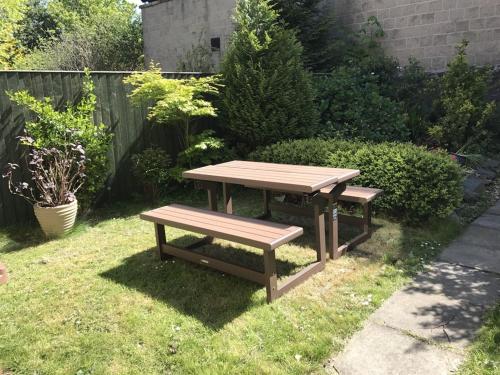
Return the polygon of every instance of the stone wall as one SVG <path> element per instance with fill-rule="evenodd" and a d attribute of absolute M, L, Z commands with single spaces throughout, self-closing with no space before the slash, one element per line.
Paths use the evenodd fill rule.
<path fill-rule="evenodd" d="M 480 65 L 487 64 L 500 65 L 500 0 L 324 0 L 326 5 L 333 7 L 338 18 L 355 29 L 359 29 L 370 16 L 377 16 L 386 33 L 383 42 L 388 54 L 395 56 L 404 64 L 410 56 L 416 57 L 431 71 L 442 71 L 455 52 L 455 45 L 465 38 L 470 41 L 469 54 L 472 63 Z M 161 63 L 163 70 L 176 70 L 179 63 L 194 46 L 201 45 L 209 47 L 211 38 L 221 38 L 221 51 L 210 51 L 210 58 L 216 71 L 233 28 L 231 17 L 236 0 L 158 0 L 142 7 L 146 61 L 152 60 Z"/>
<path fill-rule="evenodd" d="M 479 65 L 489 64 L 494 65 L 500 65 L 500 0 L 342 0 L 326 0 L 334 5 L 334 9 L 339 19 L 357 29 L 371 16 L 376 16 L 381 23 L 386 34 L 383 44 L 388 54 L 395 56 L 403 63 L 411 56 L 417 57 L 430 71 L 442 71 L 455 52 L 455 45 L 466 38 L 470 43 L 468 51 L 472 63 Z"/>
<path fill-rule="evenodd" d="M 187 55 L 192 49 L 201 45 L 209 51 L 209 58 L 216 71 L 233 28 L 232 17 L 235 0 L 159 0 L 154 2 L 141 6 L 143 22 L 144 44 L 144 52 L 147 64 L 152 61 L 159 63 L 163 71 L 177 71 L 180 62 L 184 61 Z M 211 38 L 220 38 L 220 50 L 211 48 Z"/>

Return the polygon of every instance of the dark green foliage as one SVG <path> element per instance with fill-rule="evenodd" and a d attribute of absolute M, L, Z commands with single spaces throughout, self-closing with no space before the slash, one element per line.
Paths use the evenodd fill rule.
<path fill-rule="evenodd" d="M 466 52 L 468 42 L 465 41 L 457 47 L 457 56 L 448 64 L 448 68 L 441 81 L 441 97 L 438 103 L 438 111 L 440 117 L 436 124 L 429 129 L 429 133 L 437 143 L 451 151 L 465 151 L 474 144 L 483 143 L 489 135 L 486 129 L 486 125 L 493 115 L 495 110 L 495 103 L 487 100 L 488 87 L 491 79 L 491 69 L 469 65 Z"/>
<path fill-rule="evenodd" d="M 391 214 L 410 220 L 425 220 L 431 217 L 445 217 L 462 202 L 462 171 L 459 165 L 443 152 L 431 152 L 411 144 L 391 143 L 386 142 L 378 144 L 332 140 L 309 139 L 278 143 L 257 151 L 251 155 L 251 159 L 270 162 L 360 169 L 362 174 L 352 182 L 359 185 L 384 189 L 384 195 L 376 201 L 376 206 Z"/>
<path fill-rule="evenodd" d="M 434 119 L 434 103 L 439 96 L 439 77 L 434 78 L 429 75 L 417 60 L 412 58 L 406 66 L 402 69 L 401 74 L 395 77 L 392 84 L 392 97 L 396 100 L 400 101 L 407 116 L 407 126 L 411 134 L 410 138 L 414 144 L 425 144 L 428 140 L 428 130 Z"/>
<path fill-rule="evenodd" d="M 328 137 L 352 138 L 377 141 L 394 140 L 408 140 L 409 132 L 406 126 L 406 118 L 403 110 L 403 106 L 390 98 L 382 95 L 381 87 L 378 83 L 379 77 L 375 74 L 364 72 L 360 67 L 339 67 L 330 74 L 317 77 L 315 81 L 321 119 L 321 127 L 318 134 Z"/>
<path fill-rule="evenodd" d="M 313 134 L 317 121 L 317 114 L 313 100 L 313 91 L 310 74 L 305 71 L 302 60 L 302 48 L 293 31 L 284 28 L 283 24 L 278 21 L 278 14 L 266 0 L 240 0 L 237 5 L 236 20 L 236 29 L 222 65 L 225 84 L 224 96 L 223 100 L 227 125 L 233 137 L 247 149 L 251 149 L 258 145 L 268 144 L 284 139 L 300 138 Z"/>
<path fill-rule="evenodd" d="M 15 36 L 26 49 L 33 50 L 41 46 L 43 42 L 52 38 L 57 38 L 60 36 L 61 30 L 57 21 L 49 11 L 44 1 L 40 0 L 30 0 L 27 4 L 27 10 L 22 20 L 18 23 L 19 27 L 15 34 Z"/>
<path fill-rule="evenodd" d="M 165 188 L 168 184 L 169 177 L 168 170 L 172 163 L 170 156 L 161 148 L 153 147 L 147 149 L 140 153 L 132 156 L 132 169 L 133 175 L 137 178 L 139 183 L 143 186 L 144 192 L 150 200 L 155 200 L 158 196 L 161 190 Z"/>
<path fill-rule="evenodd" d="M 276 7 L 279 11 L 281 19 L 286 23 L 288 27 L 295 30 L 298 38 L 304 49 L 304 58 L 306 66 L 315 72 L 326 72 L 330 71 L 332 67 L 338 65 L 345 57 L 345 51 L 349 49 L 349 38 L 350 32 L 336 21 L 333 12 L 328 8 L 326 8 L 321 0 L 276 0 Z"/>

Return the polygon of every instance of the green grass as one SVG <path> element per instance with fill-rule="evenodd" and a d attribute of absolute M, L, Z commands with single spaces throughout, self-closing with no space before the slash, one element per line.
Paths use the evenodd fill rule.
<path fill-rule="evenodd" d="M 483 326 L 478 336 L 469 351 L 466 359 L 458 373 L 462 375 L 489 375 L 500 374 L 500 304 L 490 310 L 487 315 Z"/>
<path fill-rule="evenodd" d="M 366 318 L 460 231 L 459 225 L 451 221 L 437 221 L 420 228 L 409 228 L 390 220 L 376 218 L 374 236 L 355 251 L 335 262 L 329 261 L 325 270 L 272 304 L 266 304 L 264 288 L 249 282 L 177 260 L 160 263 L 154 251 L 154 236 L 152 224 L 139 220 L 136 214 L 148 207 L 128 203 L 103 210 L 90 219 L 80 222 L 73 233 L 62 239 L 44 242 L 39 230 L 30 227 L 0 231 L 0 261 L 8 266 L 11 282 L 0 287 L 0 371 L 16 374 L 153 374 L 159 373 L 202 374 L 238 373 L 245 374 L 298 374 L 323 372 L 323 364 L 331 355 L 340 351 Z M 306 227 L 306 234 L 297 241 L 278 249 L 279 271 L 286 276 L 314 259 L 312 228 Z M 257 250 L 217 240 L 207 251 L 259 266 L 261 261 Z M 236 213 L 251 215 L 259 214 L 259 194 L 238 192 L 235 198 Z M 184 231 L 166 229 L 168 240 L 183 244 L 194 237 Z M 193 194 L 180 200 L 193 205 L 203 205 L 205 195 Z"/>

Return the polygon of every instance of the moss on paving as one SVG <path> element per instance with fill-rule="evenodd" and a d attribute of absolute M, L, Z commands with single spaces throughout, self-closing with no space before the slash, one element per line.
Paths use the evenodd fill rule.
<path fill-rule="evenodd" d="M 160 263 L 154 251 L 154 236 L 152 224 L 139 220 L 137 213 L 148 208 L 138 204 L 125 204 L 101 210 L 95 217 L 80 222 L 73 233 L 62 239 L 45 242 L 37 228 L 12 228 L 0 232 L 0 261 L 8 265 L 11 282 L 0 287 L 0 370 L 17 374 L 150 374 L 161 373 L 202 374 L 238 373 L 245 374 L 299 374 L 323 371 L 323 364 L 331 355 L 341 350 L 352 335 L 381 303 L 400 287 L 461 230 L 458 224 L 447 220 L 433 222 L 424 227 L 410 228 L 383 218 L 376 218 L 373 238 L 348 255 L 335 262 L 329 261 L 324 271 L 270 305 L 265 303 L 265 288 L 244 280 L 177 260 Z M 313 236 L 307 235 L 277 250 L 280 273 L 291 274 L 314 259 Z M 262 266 L 257 250 L 217 240 L 207 251 L 237 258 L 241 262 Z M 238 192 L 235 199 L 236 212 L 251 216 L 260 212 L 258 193 Z M 167 238 L 182 244 L 192 240 L 193 235 L 180 230 L 167 230 Z M 193 194 L 187 198 L 173 197 L 172 200 L 203 206 L 205 195 Z"/>

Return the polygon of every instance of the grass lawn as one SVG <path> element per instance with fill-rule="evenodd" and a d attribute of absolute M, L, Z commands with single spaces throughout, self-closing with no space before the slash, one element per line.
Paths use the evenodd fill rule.
<path fill-rule="evenodd" d="M 480 375 L 478 374 L 489 375 L 500 374 L 500 303 L 496 307 L 491 309 L 487 315 L 483 326 L 478 336 L 470 349 L 466 359 L 461 368 L 458 374 L 467 375 L 471 374 Z"/>
<path fill-rule="evenodd" d="M 460 225 L 448 220 L 437 221 L 420 228 L 410 228 L 384 218 L 376 218 L 373 238 L 348 255 L 335 262 L 329 261 L 324 271 L 270 305 L 265 303 L 265 288 L 250 282 L 177 260 L 160 263 L 154 251 L 153 224 L 139 220 L 137 214 L 148 207 L 137 204 L 128 204 L 101 210 L 93 218 L 80 222 L 73 233 L 62 239 L 44 242 L 38 229 L 20 228 L 0 231 L 0 262 L 5 263 L 10 271 L 10 282 L 0 287 L 0 372 L 19 374 L 151 374 L 161 373 L 202 374 L 238 373 L 247 374 L 289 374 L 322 373 L 325 360 L 343 348 L 349 338 L 375 309 L 459 233 Z M 307 234 L 294 242 L 277 250 L 280 272 L 286 276 L 314 259 L 312 227 L 305 227 Z M 206 251 L 261 266 L 257 250 L 216 240 Z M 237 192 L 235 199 L 236 213 L 250 215 L 260 214 L 260 194 L 248 192 Z M 205 194 L 184 194 L 171 200 L 199 206 L 205 205 Z M 192 240 L 192 234 L 167 228 L 167 238 L 181 244 Z"/>

